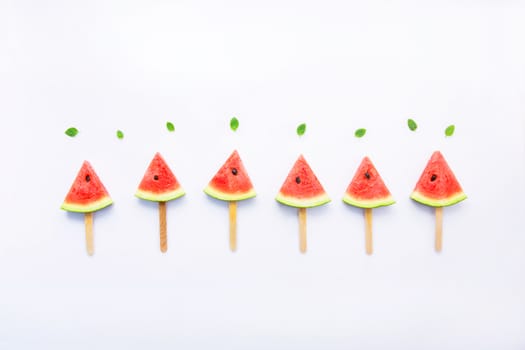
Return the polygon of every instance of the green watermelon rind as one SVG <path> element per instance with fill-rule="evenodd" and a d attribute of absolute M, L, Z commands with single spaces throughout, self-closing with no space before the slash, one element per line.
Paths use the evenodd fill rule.
<path fill-rule="evenodd" d="M 368 200 L 357 199 L 347 194 L 344 194 L 343 201 L 347 204 L 357 207 L 362 208 L 374 208 L 392 205 L 395 201 L 392 196 L 385 197 L 380 199 Z"/>
<path fill-rule="evenodd" d="M 252 188 L 247 191 L 239 193 L 227 193 L 223 191 L 217 189 L 210 185 L 208 185 L 204 190 L 205 193 L 213 198 L 225 201 L 239 201 L 249 199 L 255 197 L 257 192 Z"/>
<path fill-rule="evenodd" d="M 148 191 L 138 189 L 135 196 L 141 199 L 157 202 L 165 202 L 179 198 L 185 195 L 185 191 L 181 187 L 177 188 L 177 189 L 159 194 Z"/>
<path fill-rule="evenodd" d="M 98 200 L 88 204 L 80 204 L 69 202 L 65 202 L 61 205 L 61 209 L 72 212 L 85 213 L 97 211 L 106 207 L 113 203 L 112 199 L 108 195 Z"/>
<path fill-rule="evenodd" d="M 287 196 L 280 192 L 279 192 L 275 199 L 282 204 L 294 207 L 301 208 L 308 208 L 320 206 L 329 203 L 331 200 L 325 192 L 319 195 L 308 198 L 299 198 L 291 196 Z"/>
<path fill-rule="evenodd" d="M 431 198 L 422 194 L 417 191 L 413 191 L 410 197 L 412 199 L 423 204 L 434 207 L 441 207 L 450 206 L 456 204 L 461 201 L 465 200 L 468 196 L 463 192 L 459 192 L 453 195 L 446 198 L 440 199 Z"/>

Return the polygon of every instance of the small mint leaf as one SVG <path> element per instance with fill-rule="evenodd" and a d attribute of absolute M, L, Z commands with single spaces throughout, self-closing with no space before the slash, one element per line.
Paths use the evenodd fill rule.
<path fill-rule="evenodd" d="M 234 118 L 231 118 L 230 123 L 230 127 L 232 131 L 236 131 L 238 129 L 239 125 L 239 121 L 236 117 L 232 117 Z"/>
<path fill-rule="evenodd" d="M 361 138 L 362 137 L 366 134 L 366 129 L 362 128 L 360 128 L 355 131 L 355 137 Z"/>
<path fill-rule="evenodd" d="M 455 130 L 455 125 L 449 125 L 445 130 L 445 135 L 448 137 L 453 135 Z"/>
<path fill-rule="evenodd" d="M 117 130 L 116 133 L 116 135 L 118 139 L 122 139 L 124 138 L 124 134 L 121 130 Z"/>
<path fill-rule="evenodd" d="M 70 137 L 75 137 L 78 133 L 78 129 L 74 127 L 69 127 L 71 128 L 68 128 L 65 132 L 66 135 Z"/>
<path fill-rule="evenodd" d="M 298 126 L 296 130 L 297 134 L 300 136 L 301 136 L 305 133 L 306 129 L 306 125 L 307 124 L 303 123 L 299 125 Z"/>
<path fill-rule="evenodd" d="M 412 119 L 408 119 L 407 122 L 408 127 L 411 131 L 415 131 L 417 128 L 418 127 L 416 122 Z"/>
<path fill-rule="evenodd" d="M 168 131 L 173 132 L 175 131 L 175 128 L 173 123 L 168 121 L 166 124 L 166 127 Z"/>

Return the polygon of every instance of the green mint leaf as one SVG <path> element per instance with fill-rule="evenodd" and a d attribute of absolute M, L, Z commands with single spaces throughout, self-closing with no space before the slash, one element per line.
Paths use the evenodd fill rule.
<path fill-rule="evenodd" d="M 366 134 L 366 129 L 362 128 L 360 128 L 355 131 L 355 137 L 361 138 L 362 137 Z"/>
<path fill-rule="evenodd" d="M 299 125 L 298 126 L 296 130 L 297 134 L 300 136 L 301 136 L 305 133 L 306 129 L 306 125 L 307 124 L 303 123 Z"/>
<path fill-rule="evenodd" d="M 239 126 L 239 121 L 236 117 L 232 117 L 234 118 L 231 118 L 230 122 L 230 126 L 231 130 L 236 131 Z"/>
<path fill-rule="evenodd" d="M 448 136 L 452 136 L 454 133 L 455 129 L 455 125 L 449 125 L 445 130 L 445 134 L 448 138 Z"/>
<path fill-rule="evenodd" d="M 117 130 L 116 133 L 116 135 L 118 139 L 122 139 L 124 138 L 124 134 L 121 130 Z"/>
<path fill-rule="evenodd" d="M 69 127 L 71 128 L 68 128 L 65 132 L 66 135 L 70 137 L 75 137 L 78 133 L 78 129 L 74 127 Z"/>
<path fill-rule="evenodd" d="M 411 131 L 415 131 L 417 128 L 418 127 L 416 123 L 413 119 L 408 119 L 407 122 L 408 127 Z"/>
<path fill-rule="evenodd" d="M 173 132 L 175 131 L 175 128 L 173 123 L 168 121 L 166 124 L 166 127 L 168 131 Z"/>

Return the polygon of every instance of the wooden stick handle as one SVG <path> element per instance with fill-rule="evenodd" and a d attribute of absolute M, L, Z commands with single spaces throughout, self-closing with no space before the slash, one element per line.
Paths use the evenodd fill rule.
<path fill-rule="evenodd" d="M 435 251 L 437 252 L 441 252 L 442 248 L 443 235 L 442 231 L 443 225 L 443 207 L 436 207 L 435 211 L 436 215 L 435 230 Z"/>
<path fill-rule="evenodd" d="M 235 201 L 230 201 L 229 204 L 229 238 L 230 248 L 232 252 L 236 251 L 237 247 L 237 219 L 236 221 L 237 215 L 237 202 Z"/>
<path fill-rule="evenodd" d="M 306 235 L 307 231 L 306 226 L 307 228 L 307 223 L 306 208 L 299 208 L 298 212 L 299 220 L 299 235 L 300 251 L 301 253 L 305 253 L 307 249 L 307 237 Z"/>
<path fill-rule="evenodd" d="M 370 256 L 373 252 L 373 248 L 372 227 L 372 209 L 370 208 L 365 208 L 365 241 L 366 253 Z"/>
<path fill-rule="evenodd" d="M 86 243 L 86 247 L 88 255 L 91 256 L 94 254 L 94 245 L 93 224 L 93 213 L 91 212 L 87 212 L 89 213 L 85 213 L 85 225 Z"/>
<path fill-rule="evenodd" d="M 160 241 L 160 249 L 163 254 L 167 251 L 167 223 L 166 206 L 166 202 L 161 201 L 160 203 L 159 201 L 159 209 Z"/>

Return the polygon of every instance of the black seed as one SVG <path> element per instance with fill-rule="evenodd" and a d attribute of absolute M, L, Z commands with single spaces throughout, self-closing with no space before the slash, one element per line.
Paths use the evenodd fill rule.
<path fill-rule="evenodd" d="M 238 170 L 236 168 L 232 168 L 232 174 L 236 176 L 238 174 Z"/>
<path fill-rule="evenodd" d="M 300 177 L 298 175 L 295 180 L 298 185 L 301 181 Z"/>
<path fill-rule="evenodd" d="M 158 175 L 154 175 L 154 179 L 156 182 L 159 178 L 159 176 Z"/>
<path fill-rule="evenodd" d="M 91 178 L 90 179 L 90 175 L 86 175 L 85 178 L 86 182 L 90 182 Z"/>
<path fill-rule="evenodd" d="M 368 179 L 370 179 L 370 174 L 367 172 L 365 172 L 364 176 Z"/>
<path fill-rule="evenodd" d="M 437 177 L 434 173 L 431 177 L 431 180 L 432 182 L 436 180 L 437 178 Z"/>

